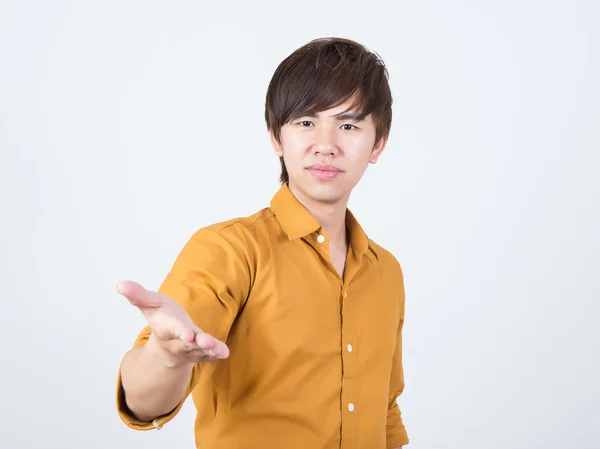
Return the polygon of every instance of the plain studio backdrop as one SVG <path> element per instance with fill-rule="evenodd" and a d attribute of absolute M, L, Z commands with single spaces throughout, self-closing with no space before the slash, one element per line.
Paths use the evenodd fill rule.
<path fill-rule="evenodd" d="M 379 164 L 370 167 L 349 203 L 371 238 L 394 252 L 405 270 L 407 299 L 404 347 L 406 388 L 400 402 L 413 449 L 599 448 L 600 402 L 600 315 L 599 61 L 598 2 L 574 1 L 236 2 L 0 1 L 0 97 L 1 293 L 0 332 L 2 367 L 0 448 L 5 449 L 44 447 L 79 448 L 193 448 L 193 403 L 161 431 L 133 432 L 119 421 L 115 406 L 115 383 L 120 361 L 145 323 L 140 313 L 115 291 L 117 281 L 130 278 L 156 290 L 186 241 L 200 226 L 252 213 L 266 206 L 278 187 L 279 164 L 270 147 L 263 116 L 265 90 L 276 67 L 290 52 L 317 36 L 341 36 L 355 39 L 378 52 L 387 63 L 395 102 L 391 139 Z"/>

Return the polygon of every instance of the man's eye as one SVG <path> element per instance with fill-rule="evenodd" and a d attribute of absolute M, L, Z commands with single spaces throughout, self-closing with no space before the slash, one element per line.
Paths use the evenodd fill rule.
<path fill-rule="evenodd" d="M 346 124 L 342 125 L 342 127 L 344 130 L 351 130 L 355 128 L 357 128 L 353 125 L 349 124 Z"/>
<path fill-rule="evenodd" d="M 313 125 L 314 124 L 310 121 L 301 121 L 300 124 L 305 127 L 309 127 Z"/>

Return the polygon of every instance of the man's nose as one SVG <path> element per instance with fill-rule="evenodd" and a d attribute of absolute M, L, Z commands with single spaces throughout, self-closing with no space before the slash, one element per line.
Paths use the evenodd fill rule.
<path fill-rule="evenodd" d="M 335 128 L 322 126 L 317 129 L 315 136 L 315 140 L 313 148 L 313 152 L 320 155 L 325 156 L 330 156 L 335 157 L 338 153 L 337 138 L 336 140 Z"/>

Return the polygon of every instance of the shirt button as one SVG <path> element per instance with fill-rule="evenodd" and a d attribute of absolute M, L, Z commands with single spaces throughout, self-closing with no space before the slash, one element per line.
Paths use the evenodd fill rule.
<path fill-rule="evenodd" d="M 344 292 L 343 297 L 346 298 L 347 296 L 347 292 Z"/>
<path fill-rule="evenodd" d="M 319 243 L 323 243 L 325 241 L 325 237 L 322 235 L 318 235 L 317 240 Z"/>
<path fill-rule="evenodd" d="M 354 404 L 350 403 L 348 405 L 348 409 L 350 412 L 354 411 Z"/>
<path fill-rule="evenodd" d="M 348 352 L 352 352 L 353 350 L 353 348 L 351 344 L 348 344 L 347 347 Z"/>

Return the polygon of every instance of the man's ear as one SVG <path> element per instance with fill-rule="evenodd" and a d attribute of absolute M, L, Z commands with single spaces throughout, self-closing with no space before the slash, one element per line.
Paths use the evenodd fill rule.
<path fill-rule="evenodd" d="M 271 128 L 269 131 L 271 144 L 272 144 L 275 154 L 279 157 L 283 157 L 283 152 L 281 143 L 279 142 L 275 136 L 274 132 Z"/>
<path fill-rule="evenodd" d="M 376 143 L 371 152 L 371 153 L 369 160 L 370 164 L 375 164 L 384 150 L 386 146 L 388 138 L 387 134 L 386 136 L 381 137 L 379 141 Z"/>

